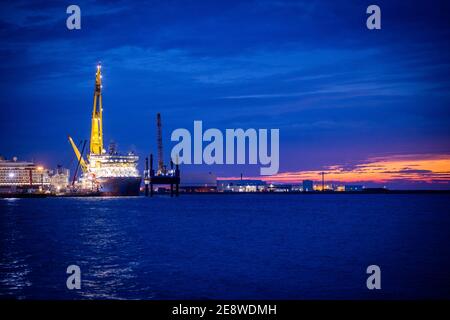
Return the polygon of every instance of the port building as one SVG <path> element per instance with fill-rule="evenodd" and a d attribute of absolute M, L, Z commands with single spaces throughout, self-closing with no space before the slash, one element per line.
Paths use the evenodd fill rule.
<path fill-rule="evenodd" d="M 57 193 L 67 190 L 69 183 L 69 178 L 70 174 L 69 170 L 58 166 L 56 170 L 49 170 L 42 166 L 29 161 L 19 161 L 17 157 L 13 157 L 10 161 L 0 156 L 0 194 L 16 194 L 27 193 L 46 192 L 44 193 L 52 192 Z"/>
<path fill-rule="evenodd" d="M 219 192 L 263 192 L 267 190 L 266 182 L 261 180 L 256 180 L 243 179 L 239 180 L 217 180 L 217 187 Z"/>
<path fill-rule="evenodd" d="M 25 161 L 19 161 L 16 156 L 11 160 L 7 160 L 2 157 L 0 159 L 0 192 L 4 193 L 34 191 L 48 189 L 50 186 L 50 178 L 49 171 L 43 167 L 35 164 L 36 163 Z"/>

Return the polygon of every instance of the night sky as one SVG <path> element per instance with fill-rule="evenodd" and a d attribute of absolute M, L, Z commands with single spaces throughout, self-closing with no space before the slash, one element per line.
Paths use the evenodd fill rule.
<path fill-rule="evenodd" d="M 121 152 L 133 150 L 143 159 L 150 152 L 156 153 L 156 112 L 162 113 L 166 160 L 171 150 L 170 133 L 177 128 L 193 129 L 193 120 L 203 120 L 203 128 L 268 128 L 280 128 L 280 171 L 277 176 L 264 178 L 269 181 L 292 182 L 308 178 L 320 180 L 318 172 L 325 170 L 332 181 L 360 183 L 371 186 L 386 185 L 393 188 L 450 188 L 450 3 L 446 1 L 292 1 L 272 0 L 250 1 L 164 1 L 79 1 L 68 3 L 57 1 L 13 1 L 0 3 L 0 107 L 0 154 L 8 158 L 15 156 L 52 167 L 58 164 L 69 167 L 74 154 L 67 140 L 68 133 L 77 141 L 89 138 L 95 72 L 97 61 L 102 63 L 105 144 L 115 140 Z M 212 171 L 219 177 L 236 177 L 243 173 L 245 177 L 258 178 L 260 165 L 226 165 L 220 166 L 185 166 L 184 171 Z M 382 30 L 366 29 L 366 7 L 374 3 L 381 7 Z M 66 25 L 66 7 L 75 3 L 81 7 L 81 30 L 67 30 Z"/>

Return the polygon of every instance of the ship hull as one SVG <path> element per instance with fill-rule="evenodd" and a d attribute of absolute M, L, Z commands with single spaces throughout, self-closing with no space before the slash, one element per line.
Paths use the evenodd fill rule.
<path fill-rule="evenodd" d="M 96 179 L 99 183 L 99 191 L 102 196 L 138 196 L 140 191 L 141 177 L 102 177 Z"/>

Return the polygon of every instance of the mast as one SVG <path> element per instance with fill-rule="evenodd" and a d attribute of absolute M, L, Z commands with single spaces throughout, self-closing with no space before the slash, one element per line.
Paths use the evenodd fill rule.
<path fill-rule="evenodd" d="M 102 85 L 101 81 L 102 77 L 101 72 L 101 65 L 98 63 L 97 67 L 94 96 L 92 116 L 92 121 L 90 143 L 90 154 L 103 154 L 103 142 L 102 119 L 102 110 L 103 112 L 102 103 L 102 97 L 101 93 Z"/>
<path fill-rule="evenodd" d="M 157 115 L 157 137 L 158 157 L 158 172 L 162 173 L 164 170 L 163 154 L 162 135 L 162 129 L 161 116 L 159 112 Z"/>

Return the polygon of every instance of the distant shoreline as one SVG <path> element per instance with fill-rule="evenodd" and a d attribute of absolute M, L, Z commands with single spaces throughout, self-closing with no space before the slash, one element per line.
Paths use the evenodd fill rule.
<path fill-rule="evenodd" d="M 294 191 L 284 192 L 180 192 L 180 195 L 233 195 L 246 194 L 269 195 L 284 195 L 327 195 L 334 194 L 332 195 L 351 194 L 359 195 L 370 194 L 450 194 L 450 190 L 384 190 L 382 191 L 330 191 L 298 192 Z M 170 193 L 154 193 L 154 195 L 170 195 Z"/>
<path fill-rule="evenodd" d="M 354 195 L 381 194 L 386 195 L 393 194 L 391 195 L 406 194 L 450 194 L 450 190 L 369 190 L 365 191 L 328 191 L 320 192 L 322 191 L 308 192 L 236 192 L 184 192 L 180 193 L 180 196 L 203 195 L 205 196 L 210 195 L 223 195 L 227 196 L 240 195 L 260 195 L 264 196 L 271 195 L 350 195 L 348 194 Z M 59 195 L 49 194 L 28 194 L 24 193 L 8 194 L 0 194 L 0 199 L 17 198 L 57 198 L 80 197 L 105 197 L 98 194 L 89 195 L 83 194 L 76 195 L 76 194 Z M 170 193 L 154 193 L 154 196 L 170 196 Z M 139 196 L 135 196 L 136 198 L 145 197 L 142 192 Z"/>

